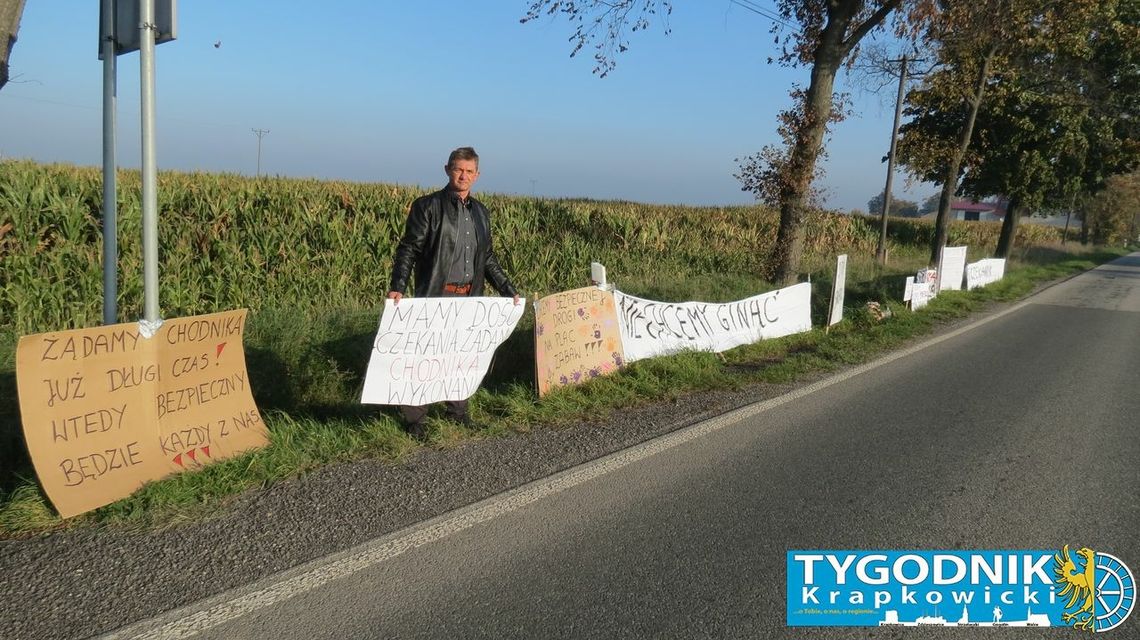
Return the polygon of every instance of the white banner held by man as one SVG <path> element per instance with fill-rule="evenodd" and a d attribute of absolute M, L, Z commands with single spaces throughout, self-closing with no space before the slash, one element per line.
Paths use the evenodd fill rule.
<path fill-rule="evenodd" d="M 626 362 L 690 350 L 721 352 L 737 346 L 810 330 L 810 283 L 802 283 L 735 302 L 721 304 L 698 302 L 673 303 L 650 301 L 614 291 L 623 348 Z"/>
<path fill-rule="evenodd" d="M 513 331 L 525 309 L 525 299 L 515 305 L 511 298 L 477 297 L 449 297 L 445 298 L 404 298 L 398 305 L 387 299 L 368 365 L 361 401 L 365 404 L 390 404 L 420 406 L 446 400 L 466 400 L 475 392 L 489 368 L 495 350 Z"/>

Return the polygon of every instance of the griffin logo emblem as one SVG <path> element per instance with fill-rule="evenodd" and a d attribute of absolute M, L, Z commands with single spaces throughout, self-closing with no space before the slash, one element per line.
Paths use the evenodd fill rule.
<path fill-rule="evenodd" d="M 1126 565 L 1114 556 L 1083 547 L 1075 551 L 1075 557 L 1066 544 L 1061 551 L 1054 556 L 1055 591 L 1060 599 L 1069 598 L 1064 603 L 1062 621 L 1078 629 L 1098 632 L 1107 631 L 1120 625 L 1128 616 L 1135 605 L 1136 587 L 1134 577 Z"/>

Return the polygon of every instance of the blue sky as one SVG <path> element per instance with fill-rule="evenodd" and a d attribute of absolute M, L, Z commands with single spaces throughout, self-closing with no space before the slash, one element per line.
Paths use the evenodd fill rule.
<path fill-rule="evenodd" d="M 753 201 L 732 176 L 741 158 L 776 140 L 776 114 L 789 105 L 788 90 L 794 82 L 806 83 L 807 71 L 766 64 L 776 52 L 767 19 L 725 0 L 677 1 L 667 36 L 658 24 L 631 37 L 631 47 L 606 79 L 592 75 L 591 51 L 570 59 L 570 24 L 559 18 L 519 24 L 528 4 L 525 0 L 328 1 L 226 2 L 219 0 L 178 2 L 178 40 L 156 47 L 159 169 L 222 171 L 253 175 L 258 158 L 254 128 L 270 130 L 262 140 L 261 172 L 281 175 L 442 186 L 442 165 L 452 147 L 470 145 L 480 152 L 482 174 L 476 191 L 687 204 L 733 204 Z M 101 161 L 102 64 L 97 58 L 98 0 L 28 0 L 11 60 L 13 79 L 0 93 L 0 155 L 97 166 Z M 862 208 L 882 188 L 894 97 L 892 86 L 879 95 L 861 91 L 844 78 L 840 88 L 852 91 L 856 114 L 833 129 L 824 181 L 828 206 L 839 209 Z M 119 56 L 119 166 L 139 166 L 139 54 Z M 896 177 L 896 196 L 920 199 L 936 190 L 928 184 L 900 193 L 901 174 Z"/>

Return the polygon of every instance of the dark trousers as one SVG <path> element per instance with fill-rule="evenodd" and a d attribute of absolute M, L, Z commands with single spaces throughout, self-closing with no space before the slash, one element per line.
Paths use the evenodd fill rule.
<path fill-rule="evenodd" d="M 401 414 L 404 420 L 408 423 L 417 423 L 423 420 L 428 412 L 430 405 L 415 406 L 407 405 L 400 405 Z M 459 401 L 444 401 L 445 411 L 448 417 L 455 418 L 461 418 L 467 414 L 468 404 L 468 400 L 461 400 Z"/>
<path fill-rule="evenodd" d="M 400 405 L 399 408 L 403 419 L 408 423 L 417 423 L 423 420 L 428 412 L 430 405 L 415 406 L 409 405 Z M 444 401 L 445 411 L 448 417 L 453 418 L 462 418 L 467 415 L 468 405 L 468 400 L 460 400 L 458 401 Z M 467 297 L 467 293 L 461 295 L 445 291 L 440 294 L 440 297 Z"/>

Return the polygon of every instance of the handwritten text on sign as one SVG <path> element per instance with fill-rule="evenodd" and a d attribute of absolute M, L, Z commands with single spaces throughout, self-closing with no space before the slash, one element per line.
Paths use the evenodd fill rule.
<path fill-rule="evenodd" d="M 622 363 L 624 359 L 613 294 L 596 287 L 586 287 L 544 297 L 536 302 L 535 332 L 536 366 L 539 395 L 543 396 L 553 388 L 570 385 L 615 371 Z"/>
<path fill-rule="evenodd" d="M 626 360 L 631 361 L 688 350 L 721 352 L 737 346 L 810 330 L 810 283 L 803 283 L 734 302 L 721 304 L 697 302 L 671 303 L 650 301 L 614 291 Z"/>
<path fill-rule="evenodd" d="M 966 277 L 967 289 L 972 289 L 984 286 L 1002 279 L 1004 275 L 1005 259 L 985 259 L 966 265 Z"/>
<path fill-rule="evenodd" d="M 70 517 L 125 497 L 146 482 L 267 444 L 266 432 L 248 386 L 242 339 L 246 314 L 245 310 L 166 320 L 152 339 L 141 336 L 135 324 L 124 324 L 22 337 L 17 350 L 17 377 L 24 435 L 40 482 L 62 517 Z"/>
<path fill-rule="evenodd" d="M 920 309 L 928 305 L 937 295 L 938 270 L 934 269 L 919 269 L 913 279 L 908 279 L 910 294 L 911 309 L 916 310 Z M 913 280 L 912 284 L 909 280 Z"/>
<path fill-rule="evenodd" d="M 369 361 L 361 402 L 368 404 L 391 404 L 419 406 L 445 400 L 464 400 L 474 393 L 488 370 L 495 350 L 513 331 L 526 307 L 522 299 L 516 306 L 511 299 L 487 297 L 450 297 L 446 298 L 404 298 L 398 305 L 387 299 Z"/>
<path fill-rule="evenodd" d="M 936 296 L 936 281 L 932 280 L 922 282 L 913 282 L 911 297 L 910 301 L 912 310 L 916 310 L 926 307 Z"/>

